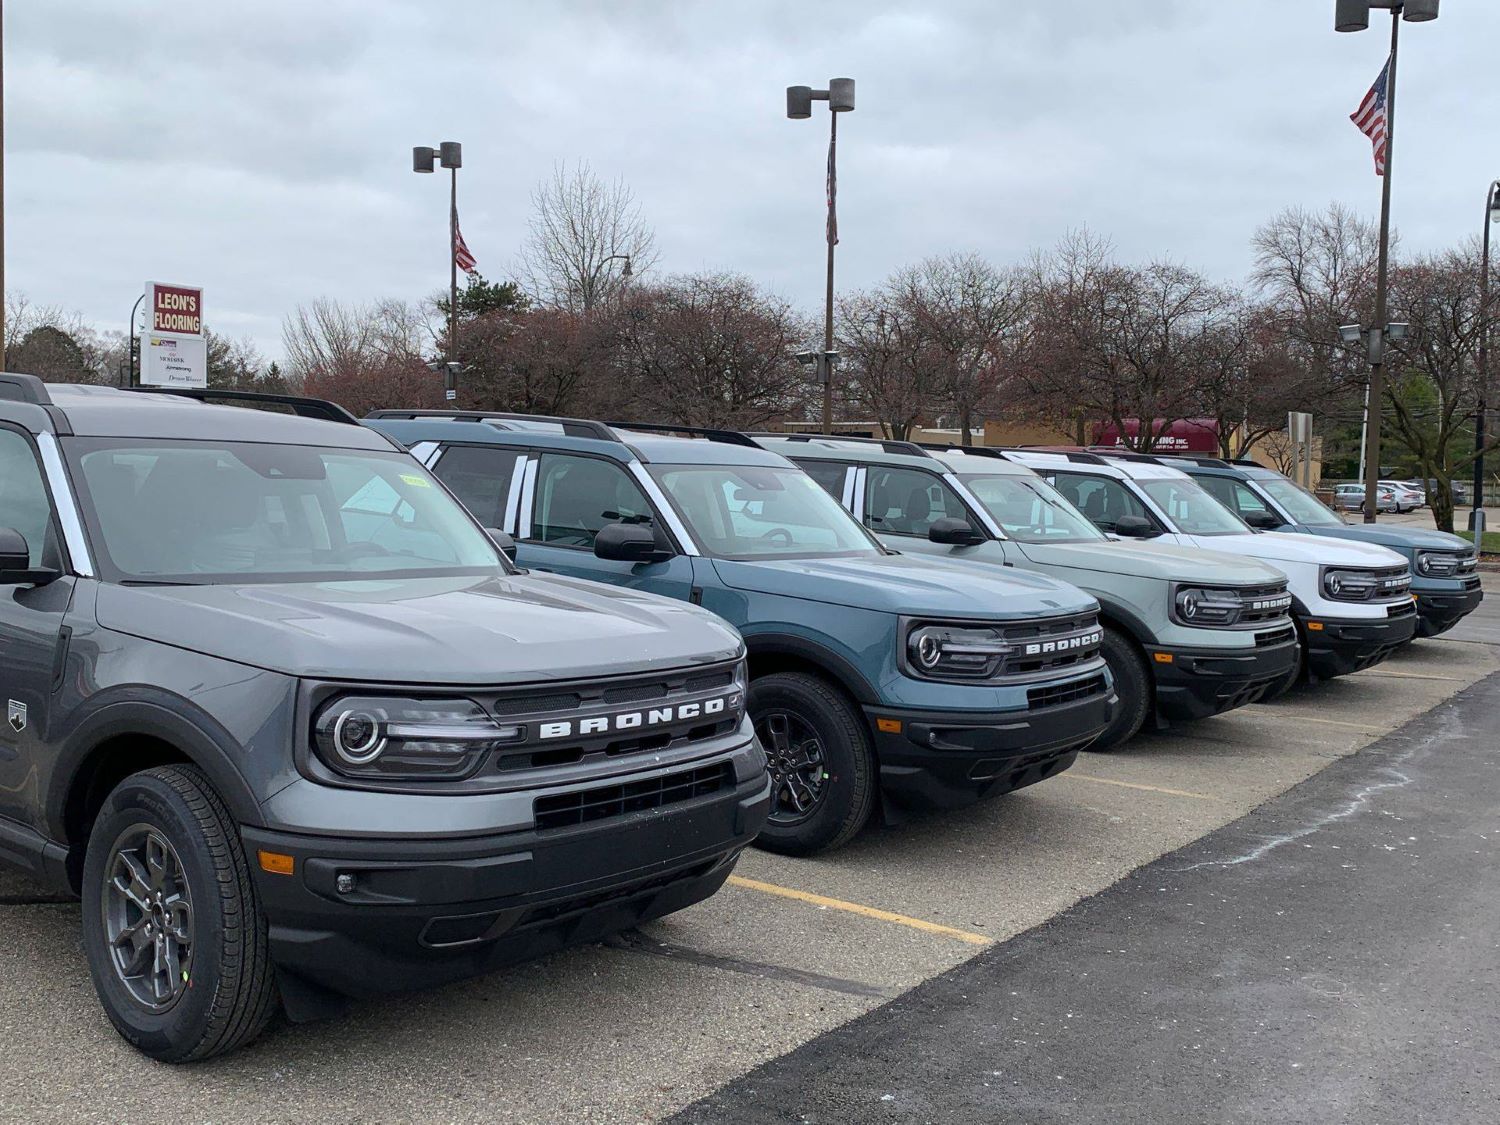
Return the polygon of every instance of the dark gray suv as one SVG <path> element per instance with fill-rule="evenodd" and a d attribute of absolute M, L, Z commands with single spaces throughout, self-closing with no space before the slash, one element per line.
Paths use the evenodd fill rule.
<path fill-rule="evenodd" d="M 745 718 L 745 646 L 731 628 L 697 606 L 566 578 L 522 575 L 436 479 L 394 443 L 325 403 L 283 398 L 274 403 L 301 416 L 0 374 L 0 687 L 8 717 L 0 733 L 0 858 L 83 900 L 82 937 L 99 998 L 119 1032 L 148 1055 L 173 1062 L 205 1057 L 245 1043 L 263 1028 L 279 1001 L 294 1020 L 324 1014 L 351 998 L 460 978 L 655 918 L 712 895 L 764 822 L 770 797 L 764 757 Z"/>

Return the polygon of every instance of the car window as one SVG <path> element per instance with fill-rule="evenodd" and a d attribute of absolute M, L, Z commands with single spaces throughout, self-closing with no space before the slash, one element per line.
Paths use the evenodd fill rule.
<path fill-rule="evenodd" d="M 57 543 L 49 498 L 35 453 L 29 441 L 19 432 L 0 428 L 0 527 L 12 528 L 24 536 L 29 550 L 29 566 L 34 567 L 59 565 Z"/>
<path fill-rule="evenodd" d="M 702 550 L 711 555 L 736 559 L 868 555 L 877 555 L 880 550 L 857 520 L 803 471 L 788 466 L 746 465 L 698 466 L 666 464 L 649 467 Z"/>
<path fill-rule="evenodd" d="M 67 444 L 87 521 L 107 571 L 120 580 L 185 581 L 306 581 L 407 576 L 416 573 L 493 572 L 503 567 L 487 538 L 423 467 L 405 454 L 252 443 L 72 438 Z"/>
<path fill-rule="evenodd" d="M 1181 533 L 1203 536 L 1246 534 L 1250 530 L 1242 520 L 1198 485 L 1196 481 L 1183 477 L 1138 479 L 1136 483 L 1145 494 L 1152 499 Z"/>
<path fill-rule="evenodd" d="M 1143 503 L 1120 482 L 1112 478 L 1080 473 L 1059 472 L 1053 482 L 1059 493 L 1098 527 L 1112 533 L 1118 520 L 1125 516 L 1136 516 L 1147 520 L 1155 527 L 1157 523 Z"/>
<path fill-rule="evenodd" d="M 868 466 L 865 505 L 865 521 L 871 529 L 881 533 L 926 537 L 933 522 L 943 518 L 969 519 L 968 512 L 961 499 L 935 474 L 915 470 L 877 466 Z"/>
<path fill-rule="evenodd" d="M 1025 542 L 1104 541 L 1104 534 L 1063 498 L 1054 487 L 1035 475 L 964 474 L 959 479 L 1009 537 Z"/>
<path fill-rule="evenodd" d="M 511 448 L 472 446 L 453 446 L 446 449 L 433 469 L 434 474 L 460 499 L 483 527 L 507 530 L 508 501 L 518 465 L 524 461 L 526 455 Z"/>
<path fill-rule="evenodd" d="M 849 463 L 799 460 L 797 464 L 832 496 L 842 504 L 844 497 L 844 490 L 849 474 L 854 467 Z"/>
<path fill-rule="evenodd" d="M 1195 481 L 1208 493 L 1242 518 L 1250 514 L 1273 512 L 1269 505 L 1243 482 L 1227 477 L 1205 475 L 1193 477 Z"/>
<path fill-rule="evenodd" d="M 1256 479 L 1255 487 L 1262 491 L 1289 513 L 1300 523 L 1307 526 L 1344 526 L 1344 521 L 1313 494 L 1289 479 L 1282 477 Z"/>
<path fill-rule="evenodd" d="M 599 458 L 560 454 L 542 454 L 537 475 L 531 539 L 551 545 L 591 550 L 598 531 L 608 524 L 620 522 L 655 526 L 653 509 L 638 485 L 619 464 Z"/>

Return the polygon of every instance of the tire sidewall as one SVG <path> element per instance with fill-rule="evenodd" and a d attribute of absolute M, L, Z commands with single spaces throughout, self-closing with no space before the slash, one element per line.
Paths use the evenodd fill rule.
<path fill-rule="evenodd" d="M 105 1011 L 123 1038 L 148 1055 L 164 1059 L 188 1054 L 201 1039 L 223 977 L 220 959 L 225 937 L 220 888 L 213 861 L 197 821 L 181 796 L 163 780 L 146 773 L 128 780 L 106 799 L 92 831 L 84 865 L 82 917 L 83 942 L 95 987 Z M 107 944 L 102 914 L 103 890 L 109 856 L 121 832 L 136 824 L 149 824 L 166 837 L 176 851 L 192 899 L 193 941 L 189 987 L 173 1007 L 163 1013 L 153 1013 L 138 1004 L 117 976 Z"/>
<path fill-rule="evenodd" d="M 767 822 L 759 841 L 773 849 L 803 854 L 825 848 L 842 834 L 859 801 L 861 766 L 866 787 L 871 783 L 869 774 L 868 749 L 851 738 L 845 724 L 829 712 L 827 701 L 812 689 L 801 675 L 778 674 L 752 681 L 748 694 L 748 710 L 758 730 L 758 717 L 767 710 L 793 711 L 816 732 L 824 750 L 825 794 L 821 804 L 810 817 L 794 825 L 782 826 Z M 851 713 L 847 718 L 858 721 Z"/>
<path fill-rule="evenodd" d="M 1154 695 L 1149 671 L 1139 650 L 1131 639 L 1119 630 L 1106 625 L 1101 652 L 1111 672 L 1121 704 L 1119 712 L 1102 734 L 1086 749 L 1103 751 L 1117 748 L 1134 736 L 1149 717 L 1154 703 Z"/>

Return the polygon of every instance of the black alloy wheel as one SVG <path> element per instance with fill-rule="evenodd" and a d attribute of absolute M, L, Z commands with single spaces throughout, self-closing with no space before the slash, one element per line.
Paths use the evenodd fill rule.
<path fill-rule="evenodd" d="M 101 898 L 102 922 L 111 962 L 118 980 L 138 1004 L 154 1014 L 169 1011 L 187 990 L 191 979 L 194 923 L 191 893 L 178 854 L 167 839 L 149 824 L 130 825 L 117 837 L 106 865 L 108 883 Z"/>
<path fill-rule="evenodd" d="M 777 709 L 763 712 L 756 717 L 756 730 L 767 756 L 772 783 L 770 822 L 782 826 L 796 825 L 814 815 L 826 796 L 828 778 L 824 749 L 816 731 L 798 714 L 788 710 Z"/>

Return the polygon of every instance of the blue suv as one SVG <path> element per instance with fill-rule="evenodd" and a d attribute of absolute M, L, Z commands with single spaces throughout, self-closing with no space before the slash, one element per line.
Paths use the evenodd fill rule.
<path fill-rule="evenodd" d="M 1100 651 L 1099 603 L 1074 587 L 1047 577 L 1010 570 L 990 574 L 962 564 L 904 556 L 883 546 L 811 478 L 785 459 L 737 433 L 465 412 L 380 411 L 366 423 L 405 444 L 503 544 L 513 538 L 518 562 L 529 568 L 622 585 L 702 605 L 737 626 L 746 639 L 750 663 L 749 711 L 773 772 L 772 809 L 759 843 L 773 851 L 803 855 L 837 847 L 851 838 L 881 806 L 888 821 L 910 806 L 954 807 L 1030 785 L 1061 772 L 1106 728 L 1119 701 Z"/>
<path fill-rule="evenodd" d="M 1478 606 L 1483 597 L 1474 546 L 1460 537 L 1433 529 L 1406 526 L 1351 524 L 1289 478 L 1254 461 L 1168 455 L 1158 459 L 1191 475 L 1201 486 L 1253 528 L 1323 536 L 1376 544 L 1397 552 L 1408 560 L 1412 577 L 1411 590 L 1418 613 L 1416 636 L 1433 637 L 1449 630 Z"/>

